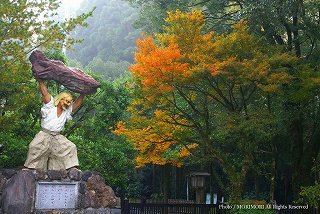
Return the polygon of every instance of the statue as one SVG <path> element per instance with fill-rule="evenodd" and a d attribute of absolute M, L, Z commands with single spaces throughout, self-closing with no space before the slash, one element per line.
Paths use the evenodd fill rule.
<path fill-rule="evenodd" d="M 34 169 L 53 170 L 68 169 L 79 165 L 76 146 L 64 136 L 60 134 L 66 122 L 72 119 L 71 114 L 73 112 L 80 106 L 84 98 L 83 94 L 80 95 L 74 103 L 72 103 L 73 99 L 69 93 L 63 92 L 58 95 L 54 98 L 49 94 L 47 88 L 42 79 L 38 79 L 40 91 L 42 95 L 43 104 L 41 111 L 42 118 L 41 123 L 42 130 L 38 133 L 29 145 L 29 149 L 27 159 L 24 165 L 25 167 Z"/>
<path fill-rule="evenodd" d="M 32 64 L 32 71 L 39 84 L 39 88 L 42 96 L 43 105 L 41 109 L 41 113 L 42 117 L 41 122 L 41 126 L 42 130 L 38 133 L 29 145 L 29 149 L 27 159 L 24 165 L 27 169 L 58 170 L 63 169 L 70 169 L 79 165 L 76 146 L 64 136 L 60 134 L 66 122 L 72 119 L 71 113 L 77 110 L 83 102 L 85 95 L 95 93 L 100 84 L 94 80 L 91 76 L 84 74 L 81 70 L 73 68 L 66 67 L 62 62 L 48 59 L 39 51 L 34 51 L 29 58 Z M 43 79 L 50 79 L 55 81 L 76 92 L 80 93 L 80 95 L 74 102 L 71 94 L 64 92 L 61 93 L 54 98 L 50 95 Z"/>

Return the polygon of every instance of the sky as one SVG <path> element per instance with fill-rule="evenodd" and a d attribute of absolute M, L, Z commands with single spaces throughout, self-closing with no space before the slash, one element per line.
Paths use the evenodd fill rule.
<path fill-rule="evenodd" d="M 60 0 L 62 3 L 62 8 L 65 15 L 65 18 L 67 18 L 71 16 L 74 16 L 74 14 L 77 10 L 83 1 L 84 0 Z"/>

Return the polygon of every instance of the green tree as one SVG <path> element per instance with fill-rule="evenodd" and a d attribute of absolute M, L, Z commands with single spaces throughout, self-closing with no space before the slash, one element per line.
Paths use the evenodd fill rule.
<path fill-rule="evenodd" d="M 162 28 L 165 23 L 164 19 L 165 19 L 167 15 L 167 11 L 173 11 L 177 9 L 182 11 L 186 11 L 190 9 L 192 0 L 181 0 L 177 1 L 163 0 L 126 0 L 133 6 L 139 8 L 139 15 L 137 19 L 133 25 L 137 28 L 141 28 L 144 32 L 149 34 L 151 33 L 160 32 L 163 30 Z"/>
<path fill-rule="evenodd" d="M 126 61 L 118 61 L 120 62 L 112 61 L 103 61 L 100 57 L 96 57 L 91 61 L 90 61 L 88 65 L 84 68 L 87 70 L 94 71 L 95 74 L 98 74 L 102 76 L 106 79 L 113 80 L 118 79 L 121 75 L 125 75 L 130 65 L 130 63 Z"/>
<path fill-rule="evenodd" d="M 256 169 L 261 157 L 260 150 L 276 135 L 277 115 L 270 108 L 268 97 L 278 92 L 282 84 L 287 84 L 290 77 L 286 63 L 294 67 L 295 57 L 281 52 L 275 48 L 267 45 L 249 32 L 245 22 L 235 24 L 231 33 L 213 37 L 213 32 L 203 34 L 204 22 L 204 16 L 198 10 L 187 13 L 177 11 L 168 13 L 167 24 L 164 29 L 164 33 L 156 34 L 157 42 L 151 37 L 146 37 L 138 41 L 138 50 L 135 56 L 137 62 L 131 67 L 131 71 L 134 75 L 137 88 L 136 95 L 129 108 L 131 115 L 128 121 L 119 123 L 116 133 L 124 135 L 132 141 L 138 153 L 136 160 L 137 166 L 142 166 L 147 163 L 181 165 L 181 160 L 192 154 L 204 162 L 217 161 L 228 176 L 231 198 L 236 200 L 240 199 L 244 190 L 245 179 L 249 170 Z"/>
<path fill-rule="evenodd" d="M 36 84 L 32 82 L 31 77 L 30 65 L 27 60 L 27 54 L 36 48 L 40 46 L 47 49 L 54 48 L 60 48 L 64 46 L 68 47 L 78 41 L 67 36 L 77 25 L 86 26 L 85 20 L 92 13 L 83 14 L 75 18 L 72 18 L 63 22 L 55 22 L 53 19 L 55 14 L 55 10 L 59 7 L 59 1 L 54 0 L 36 1 L 29 1 L 25 0 L 19 1 L 3 0 L 0 5 L 0 13 L 2 14 L 0 20 L 0 72 L 0 114 L 1 132 L 8 130 L 24 117 L 26 117 L 27 111 L 36 99 L 36 94 L 35 90 Z"/>
<path fill-rule="evenodd" d="M 314 0 L 307 1 L 293 0 L 294 1 L 287 0 L 283 1 L 273 0 L 250 0 L 240 1 L 226 0 L 228 1 L 220 0 L 213 1 L 211 0 L 187 0 L 177 1 L 155 0 L 150 1 L 144 0 L 126 0 L 140 9 L 140 16 L 136 23 L 144 23 L 136 27 L 146 28 L 146 32 L 160 32 L 163 24 L 163 19 L 166 15 L 167 11 L 172 10 L 179 9 L 183 11 L 189 11 L 196 8 L 201 9 L 205 14 L 207 22 L 207 28 L 219 33 L 230 31 L 232 25 L 243 19 L 247 20 L 251 30 L 256 33 L 262 35 L 272 44 L 286 45 L 288 51 L 294 50 L 298 56 L 305 56 L 317 61 L 319 60 L 318 54 L 319 33 L 318 13 L 320 5 L 318 1 Z"/>

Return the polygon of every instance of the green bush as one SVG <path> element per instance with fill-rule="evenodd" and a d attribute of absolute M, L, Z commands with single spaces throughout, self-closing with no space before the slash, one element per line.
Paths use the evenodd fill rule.
<path fill-rule="evenodd" d="M 29 142 L 21 137 L 8 133 L 4 133 L 0 132 L 1 151 L 0 152 L 0 168 L 15 168 L 19 166 L 23 166 L 25 160 L 27 155 L 28 147 Z"/>
<path fill-rule="evenodd" d="M 107 184 L 114 187 L 118 187 L 122 189 L 126 188 L 128 184 L 128 177 L 132 172 L 134 168 L 132 161 L 133 157 L 132 149 L 130 144 L 124 142 L 107 139 L 103 140 L 98 138 L 96 141 L 92 141 L 84 139 L 80 136 L 72 135 L 69 139 L 76 144 L 77 148 L 80 165 L 80 169 L 83 170 L 96 171 L 101 173 L 105 179 Z"/>
<path fill-rule="evenodd" d="M 300 193 L 300 198 L 298 202 L 300 203 L 304 203 L 308 204 L 308 205 L 313 207 L 318 208 L 320 207 L 320 183 L 316 183 L 315 185 L 307 187 L 302 187 L 302 189 Z"/>

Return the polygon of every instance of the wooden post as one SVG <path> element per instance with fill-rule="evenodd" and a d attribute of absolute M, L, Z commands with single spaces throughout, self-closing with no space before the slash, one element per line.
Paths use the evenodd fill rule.
<path fill-rule="evenodd" d="M 122 200 L 121 201 L 121 214 L 129 214 L 130 212 L 129 200 L 126 198 Z"/>
<path fill-rule="evenodd" d="M 204 188 L 196 188 L 196 203 L 199 204 L 203 204 L 204 202 Z"/>

